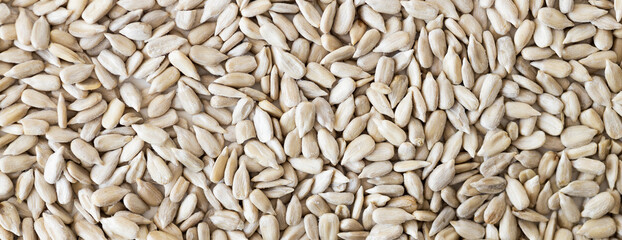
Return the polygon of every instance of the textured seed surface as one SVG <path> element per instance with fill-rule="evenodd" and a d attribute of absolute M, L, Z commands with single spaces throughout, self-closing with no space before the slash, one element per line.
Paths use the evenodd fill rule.
<path fill-rule="evenodd" d="M 0 2 L 0 239 L 219 239 L 353 239 L 622 239 L 620 203 L 622 188 L 622 0 L 277 0 L 17 0 Z"/>

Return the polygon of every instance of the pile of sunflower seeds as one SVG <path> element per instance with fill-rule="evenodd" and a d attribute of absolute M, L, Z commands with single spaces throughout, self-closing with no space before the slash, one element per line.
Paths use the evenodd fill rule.
<path fill-rule="evenodd" d="M 4 0 L 0 6 L 0 239 L 120 239 L 263 240 L 404 239 L 581 239 L 622 237 L 621 197 L 622 187 L 622 93 L 622 0 L 137 0 Z"/>

